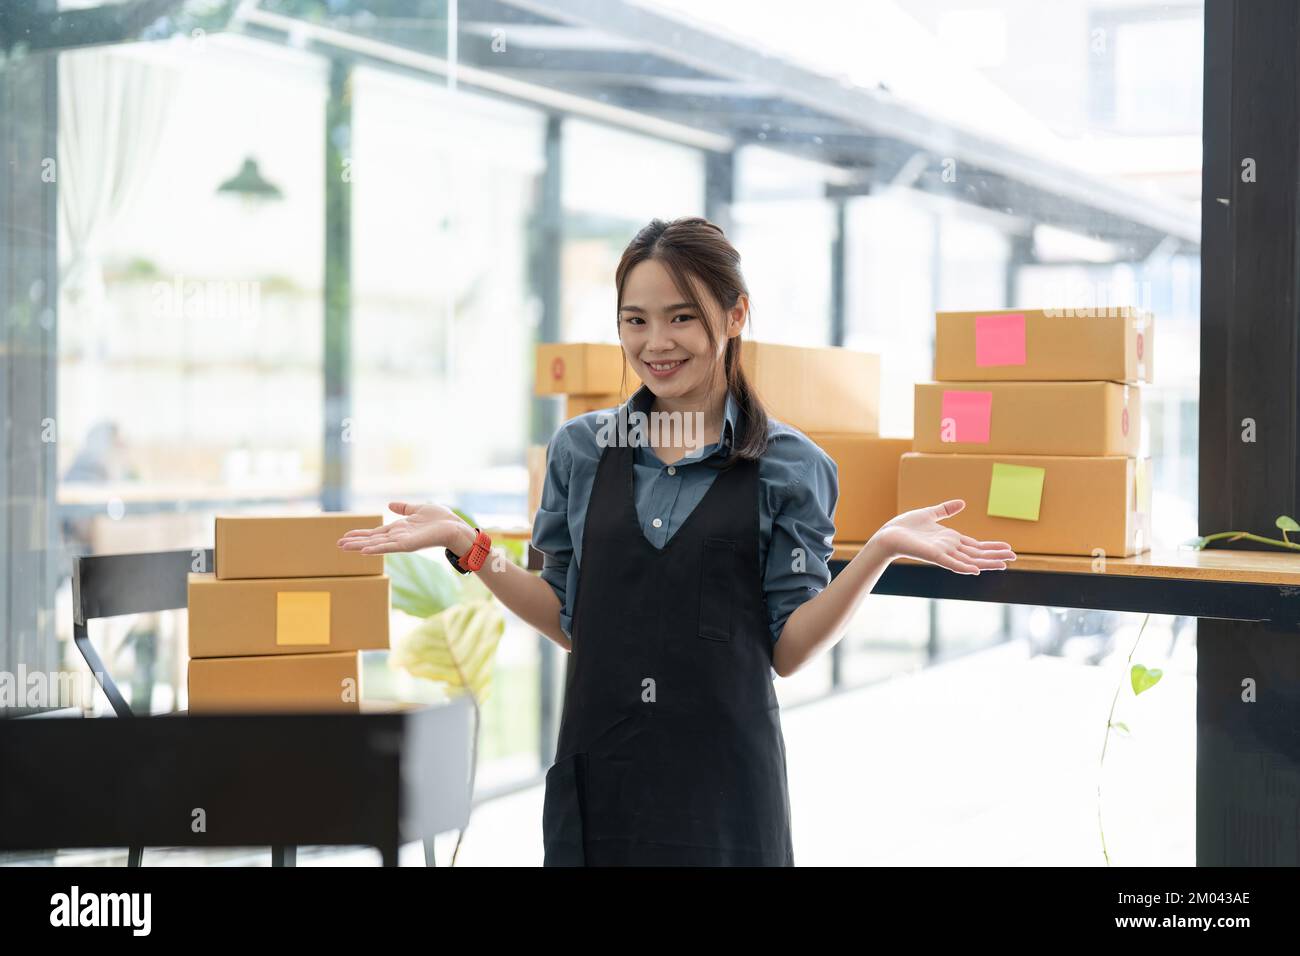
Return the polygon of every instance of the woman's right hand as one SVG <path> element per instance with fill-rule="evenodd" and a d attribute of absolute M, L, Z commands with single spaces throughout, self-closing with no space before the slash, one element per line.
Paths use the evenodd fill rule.
<path fill-rule="evenodd" d="M 475 536 L 473 529 L 449 508 L 433 503 L 417 505 L 397 501 L 388 503 L 389 510 L 404 517 L 389 524 L 371 529 L 357 529 L 349 531 L 338 541 L 338 548 L 348 551 L 358 551 L 364 554 L 378 554 L 394 552 L 412 552 L 431 547 L 447 547 L 457 556 L 469 550 Z"/>

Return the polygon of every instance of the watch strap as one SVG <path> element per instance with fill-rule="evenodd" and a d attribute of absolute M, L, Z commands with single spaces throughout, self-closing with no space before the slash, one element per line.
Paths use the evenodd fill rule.
<path fill-rule="evenodd" d="M 491 538 L 488 534 L 475 526 L 475 537 L 469 550 L 463 555 L 457 556 L 449 548 L 444 550 L 449 562 L 459 573 L 464 574 L 482 569 L 491 550 Z"/>

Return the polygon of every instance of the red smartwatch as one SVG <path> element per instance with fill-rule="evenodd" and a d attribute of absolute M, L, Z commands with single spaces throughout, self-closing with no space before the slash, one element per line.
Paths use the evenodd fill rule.
<path fill-rule="evenodd" d="M 479 571 L 485 563 L 491 548 L 491 538 L 483 531 L 475 527 L 476 536 L 468 552 L 462 556 L 456 556 L 449 548 L 444 550 L 448 561 L 459 573 L 464 574 L 470 571 Z"/>

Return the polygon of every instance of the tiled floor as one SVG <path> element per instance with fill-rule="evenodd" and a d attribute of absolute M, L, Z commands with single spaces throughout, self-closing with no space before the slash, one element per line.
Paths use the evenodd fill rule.
<path fill-rule="evenodd" d="M 865 689 L 784 711 L 796 860 L 801 865 L 1104 865 L 1098 828 L 1099 758 L 1109 709 L 1118 681 L 1124 680 L 1115 719 L 1127 723 L 1133 736 L 1112 735 L 1106 758 L 1103 790 L 1105 831 L 1112 865 L 1194 865 L 1195 680 L 1187 668 L 1168 668 L 1159 685 L 1137 698 L 1128 687 L 1123 652 L 1102 668 L 1055 658 L 1029 656 L 1025 645 L 1017 641 Z M 540 825 L 543 793 L 541 786 L 487 802 L 475 810 L 458 859 L 459 866 L 540 865 L 542 858 Z M 269 864 L 269 852 L 198 854 L 182 851 L 149 851 L 145 865 L 227 862 L 234 865 Z M 303 851 L 298 865 L 376 865 L 379 854 L 365 848 L 342 852 Z M 402 865 L 424 865 L 422 846 L 410 843 L 400 855 Z M 455 833 L 437 839 L 439 864 L 448 863 Z M 63 854 L 60 863 L 77 862 L 77 857 Z"/>
<path fill-rule="evenodd" d="M 1127 723 L 1131 737 L 1112 735 L 1105 762 L 1103 820 L 1112 866 L 1194 865 L 1195 681 L 1189 674 L 1167 671 L 1158 685 L 1137 698 L 1128 686 L 1123 656 L 1100 669 L 1052 657 L 1029 658 L 1024 644 L 1016 642 L 873 687 L 786 711 L 783 718 L 788 754 L 796 860 L 801 865 L 1005 865 L 1104 866 L 1098 827 L 1099 760 L 1108 713 L 1118 680 L 1125 679 L 1114 719 Z M 542 855 L 540 824 L 543 794 L 540 787 L 476 808 L 457 863 L 462 866 L 540 865 Z M 445 864 L 453 836 L 439 838 L 439 860 Z M 407 847 L 402 862 L 422 863 L 419 847 Z"/>

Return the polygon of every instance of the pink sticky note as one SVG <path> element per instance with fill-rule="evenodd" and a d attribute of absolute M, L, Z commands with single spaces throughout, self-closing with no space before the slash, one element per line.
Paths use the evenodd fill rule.
<path fill-rule="evenodd" d="M 947 421 L 951 419 L 954 424 L 952 431 L 947 433 L 951 441 L 985 443 L 989 442 L 992 392 L 984 391 L 944 390 L 942 394 L 941 429 L 941 441 L 944 437 Z"/>
<path fill-rule="evenodd" d="M 1022 365 L 1026 364 L 1025 331 L 1025 319 L 1022 313 L 976 316 L 976 365 L 980 367 L 993 366 Z"/>

